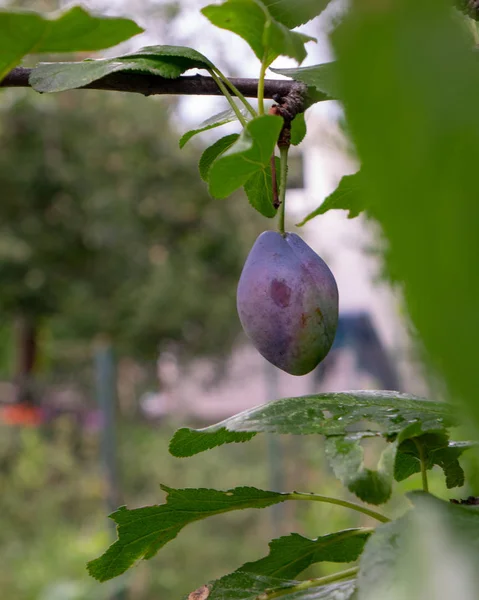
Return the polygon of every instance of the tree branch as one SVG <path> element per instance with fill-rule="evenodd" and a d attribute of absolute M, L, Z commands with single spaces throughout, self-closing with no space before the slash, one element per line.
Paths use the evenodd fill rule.
<path fill-rule="evenodd" d="M 199 75 L 189 76 L 183 76 L 176 79 L 167 79 L 152 75 L 128 72 L 120 72 L 108 75 L 86 86 L 81 89 L 92 89 L 138 93 L 146 96 L 158 94 L 191 95 L 223 95 L 212 77 Z M 17 66 L 0 83 L 0 87 L 30 87 L 28 79 L 32 69 Z M 293 80 L 266 79 L 264 92 L 265 98 L 272 98 L 276 96 L 284 97 L 289 93 L 294 82 Z M 230 80 L 245 97 L 257 97 L 258 79 L 232 78 Z"/>

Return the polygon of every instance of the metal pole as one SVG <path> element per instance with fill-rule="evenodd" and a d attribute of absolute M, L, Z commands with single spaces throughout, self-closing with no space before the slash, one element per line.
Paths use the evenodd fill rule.
<path fill-rule="evenodd" d="M 282 446 L 281 441 L 277 435 L 268 435 L 267 441 L 268 445 L 269 469 L 270 489 L 273 491 L 284 492 L 284 470 Z M 267 401 L 271 401 L 279 399 L 279 374 L 278 369 L 269 363 L 265 361 L 265 374 L 267 394 Z M 282 533 L 285 516 L 284 504 L 280 503 L 272 506 L 271 510 L 273 534 L 276 536 Z"/>
<path fill-rule="evenodd" d="M 105 476 L 107 483 L 106 490 L 106 502 L 109 513 L 115 511 L 123 502 L 120 485 L 115 432 L 116 410 L 116 371 L 113 351 L 110 343 L 103 341 L 96 345 L 94 355 L 96 394 L 97 400 L 101 413 L 101 429 L 100 452 Z M 124 588 L 112 593 L 111 600 L 126 600 L 128 591 Z M 115 524 L 111 520 L 112 530 L 112 537 L 116 538 Z"/>

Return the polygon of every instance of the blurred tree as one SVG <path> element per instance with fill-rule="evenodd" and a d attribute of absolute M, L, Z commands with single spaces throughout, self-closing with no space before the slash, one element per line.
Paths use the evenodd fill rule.
<path fill-rule="evenodd" d="M 108 336 L 121 354 L 142 358 L 154 358 L 160 348 L 172 343 L 181 354 L 223 354 L 239 331 L 234 298 L 236 284 L 245 255 L 258 231 L 258 219 L 244 201 L 219 203 L 210 199 L 199 177 L 192 154 L 179 150 L 168 120 L 169 101 L 106 93 L 82 92 L 45 97 L 17 91 L 4 95 L 0 110 L 0 177 L 2 193 L 0 208 L 0 309 L 5 318 L 16 319 L 18 328 L 16 371 L 24 392 L 28 392 L 28 380 L 36 362 L 37 333 L 39 324 L 46 321 L 58 340 L 90 340 L 100 333 Z"/>

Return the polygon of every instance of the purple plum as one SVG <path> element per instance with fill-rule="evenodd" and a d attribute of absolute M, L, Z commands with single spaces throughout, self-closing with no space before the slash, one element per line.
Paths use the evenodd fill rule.
<path fill-rule="evenodd" d="M 247 258 L 239 282 L 237 292 L 237 309 L 243 329 L 259 352 L 272 364 L 292 375 L 303 375 L 313 370 L 325 357 L 333 344 L 338 320 L 338 291 L 335 279 L 325 262 L 296 234 L 266 231 L 258 237 Z"/>

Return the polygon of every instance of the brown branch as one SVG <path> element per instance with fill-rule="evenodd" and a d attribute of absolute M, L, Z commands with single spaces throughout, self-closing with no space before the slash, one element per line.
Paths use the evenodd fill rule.
<path fill-rule="evenodd" d="M 183 76 L 176 79 L 167 79 L 152 75 L 128 72 L 118 72 L 106 76 L 86 86 L 82 89 L 92 89 L 139 93 L 147 96 L 157 94 L 192 95 L 223 95 L 211 77 L 198 75 L 190 76 Z M 10 72 L 0 83 L 0 87 L 30 87 L 28 79 L 32 69 L 17 67 Z M 292 80 L 266 79 L 265 84 L 265 98 L 272 98 L 276 96 L 284 97 L 288 95 L 294 83 Z M 257 97 L 258 79 L 230 78 L 231 82 L 237 87 L 242 94 L 248 97 Z"/>
<path fill-rule="evenodd" d="M 290 87 L 288 94 L 282 97 L 278 94 L 274 98 L 277 104 L 273 104 L 269 110 L 269 114 L 281 116 L 284 120 L 284 124 L 279 137 L 278 144 L 278 148 L 289 147 L 291 143 L 291 124 L 296 115 L 304 111 L 305 102 L 305 98 L 307 91 L 307 86 L 299 82 L 293 81 Z"/>

